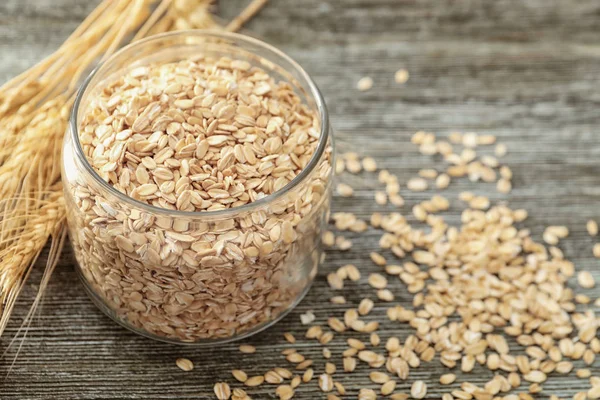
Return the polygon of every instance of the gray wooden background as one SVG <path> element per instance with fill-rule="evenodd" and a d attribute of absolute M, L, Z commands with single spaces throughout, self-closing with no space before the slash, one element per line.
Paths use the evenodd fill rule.
<path fill-rule="evenodd" d="M 600 279 L 600 263 L 591 256 L 593 240 L 585 234 L 585 220 L 600 216 L 600 3 L 596 0 L 275 0 L 247 27 L 249 32 L 277 46 L 298 60 L 316 80 L 326 97 L 340 148 L 344 151 L 354 149 L 375 157 L 380 165 L 399 175 L 402 183 L 433 161 L 419 154 L 409 140 L 412 133 L 421 129 L 443 134 L 455 129 L 495 134 L 510 148 L 506 161 L 514 169 L 514 192 L 508 197 L 496 193 L 492 186 L 473 186 L 465 181 L 454 182 L 446 193 L 452 198 L 454 216 L 461 211 L 455 194 L 468 188 L 530 211 L 531 218 L 526 224 L 538 238 L 546 224 L 566 224 L 573 234 L 561 244 L 568 257 Z M 324 279 L 325 274 L 351 261 L 365 272 L 378 270 L 368 259 L 368 252 L 377 248 L 378 231 L 370 230 L 346 253 L 331 252 L 308 296 L 295 311 L 274 327 L 246 341 L 258 347 L 256 355 L 240 355 L 236 344 L 210 349 L 195 349 L 157 343 L 137 336 L 116 325 L 92 305 L 74 274 L 70 253 L 65 253 L 48 289 L 43 306 L 10 374 L 6 376 L 16 350 L 10 349 L 0 361 L 0 399 L 211 399 L 213 382 L 231 380 L 230 369 L 243 368 L 250 374 L 261 374 L 275 366 L 287 366 L 280 351 L 288 346 L 281 335 L 286 331 L 303 336 L 299 315 L 313 309 L 320 324 L 331 314 L 340 316 L 345 306 L 334 306 L 326 301 L 331 295 Z M 55 49 L 98 2 L 82 0 L 0 0 L 0 83 Z M 366 219 L 375 209 L 371 189 L 377 186 L 368 175 L 343 178 L 359 189 L 354 199 L 335 199 L 334 209 L 352 211 Z M 440 374 L 448 371 L 436 361 L 411 372 L 409 380 L 398 385 L 398 390 L 407 392 L 413 380 L 422 378 L 429 383 L 429 399 L 440 398 L 444 390 L 437 383 Z M 552 375 L 537 398 L 547 398 L 551 393 L 566 396 L 588 388 L 587 380 Z M 0 353 L 4 351 L 30 305 L 34 292 L 30 285 L 21 296 L 13 320 L 0 342 Z M 359 387 L 377 387 L 369 383 L 367 370 L 362 366 L 353 374 L 335 374 L 355 400 Z M 363 277 L 361 283 L 350 285 L 345 294 L 354 304 L 365 295 L 375 296 Z M 405 325 L 385 323 L 380 332 L 383 339 L 394 334 L 404 339 L 412 330 Z M 314 358 L 317 373 L 325 368 L 320 347 L 303 341 L 302 352 Z M 296 399 L 325 399 L 314 382 L 299 387 Z M 235 14 L 248 0 L 222 0 L 219 14 L 226 18 Z M 356 80 L 368 74 L 376 81 L 372 90 L 362 94 L 355 89 Z M 186 374 L 173 365 L 177 357 L 188 357 L 196 363 L 195 371 Z M 393 73 L 402 66 L 411 72 L 410 81 L 402 87 L 393 83 Z M 274 399 L 274 385 L 249 390 L 255 399 Z M 492 376 L 488 370 L 478 370 L 460 380 L 483 383 Z M 407 303 L 411 298 L 399 281 L 392 281 L 399 302 Z M 345 337 L 341 334 L 328 347 L 338 355 L 344 347 Z M 409 207 L 432 194 L 405 194 Z M 384 319 L 385 309 L 380 302 L 369 318 Z M 600 289 L 583 291 L 596 299 Z M 33 282 L 40 277 L 39 269 L 33 276 Z"/>

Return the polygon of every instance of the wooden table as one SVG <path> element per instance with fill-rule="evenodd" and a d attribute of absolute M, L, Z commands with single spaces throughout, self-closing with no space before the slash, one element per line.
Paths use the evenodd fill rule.
<path fill-rule="evenodd" d="M 376 157 L 379 165 L 397 174 L 403 183 L 433 161 L 418 153 L 410 141 L 411 134 L 421 129 L 442 134 L 458 129 L 493 134 L 509 146 L 506 161 L 514 170 L 514 191 L 508 196 L 497 194 L 492 185 L 470 184 L 466 179 L 454 182 L 446 193 L 452 200 L 452 214 L 457 216 L 461 209 L 456 194 L 468 189 L 531 211 L 527 226 L 538 239 L 546 224 L 566 224 L 573 233 L 562 245 L 567 256 L 600 279 L 600 267 L 592 255 L 593 240 L 584 232 L 587 219 L 600 217 L 600 89 L 600 3 L 595 0 L 274 0 L 248 27 L 248 31 L 287 52 L 302 64 L 317 82 L 326 97 L 341 151 L 355 150 Z M 288 331 L 301 338 L 305 329 L 299 322 L 300 314 L 313 309 L 320 324 L 331 314 L 340 316 L 345 307 L 328 303 L 331 293 L 324 278 L 327 273 L 351 261 L 363 270 L 363 280 L 343 292 L 354 305 L 361 297 L 375 295 L 366 282 L 367 272 L 377 270 L 367 255 L 376 248 L 380 233 L 371 229 L 364 235 L 351 235 L 355 244 L 349 252 L 330 252 L 309 295 L 289 316 L 272 328 L 246 341 L 258 347 L 257 355 L 240 355 L 235 343 L 218 348 L 196 349 L 163 344 L 139 337 L 115 324 L 90 302 L 74 272 L 71 254 L 66 251 L 46 293 L 45 300 L 9 376 L 4 380 L 16 352 L 13 347 L 0 362 L 0 399 L 213 399 L 212 386 L 217 381 L 233 382 L 230 369 L 243 368 L 250 374 L 261 374 L 275 366 L 287 366 L 280 351 L 288 346 L 281 333 Z M 62 0 L 5 0 L 0 3 L 0 83 L 8 79 L 57 47 L 98 1 Z M 335 198 L 334 209 L 350 211 L 365 219 L 378 208 L 372 199 L 375 183 L 367 174 L 342 178 L 358 189 L 353 199 Z M 429 385 L 428 399 L 440 398 L 446 390 L 437 383 L 440 374 L 448 371 L 436 361 L 411 372 L 409 380 L 398 385 L 398 390 L 407 392 L 414 379 L 425 379 Z M 589 387 L 588 382 L 571 376 L 549 378 L 539 399 L 555 394 L 567 397 Z M 0 346 L 3 352 L 19 327 L 34 295 L 33 283 L 24 290 Z M 346 398 L 355 399 L 360 387 L 378 387 L 369 382 L 367 369 L 361 367 L 353 374 L 336 374 L 350 392 Z M 395 334 L 404 339 L 412 331 L 409 326 L 387 322 L 379 332 L 383 339 Z M 316 371 L 322 372 L 324 364 L 320 347 L 302 340 L 301 351 L 315 360 Z M 325 399 L 314 381 L 298 389 L 297 399 Z M 228 19 L 246 4 L 245 0 L 223 1 L 219 13 Z M 250 392 L 256 400 L 274 398 L 274 385 L 265 385 Z M 190 357 L 197 367 L 186 374 L 174 366 L 177 357 Z M 399 303 L 409 304 L 411 297 L 399 280 L 392 283 Z M 356 82 L 365 75 L 374 77 L 374 89 L 363 93 L 356 90 Z M 402 87 L 394 83 L 393 75 L 401 67 L 410 71 L 410 81 Z M 481 384 L 492 376 L 488 370 L 477 370 L 464 379 Z M 416 194 L 404 192 L 408 207 L 431 196 L 431 192 Z M 345 335 L 338 335 L 328 348 L 337 355 L 344 349 Z M 385 306 L 380 301 L 369 319 L 384 320 Z M 600 290 L 584 291 L 595 300 Z M 41 278 L 37 267 L 32 282 Z"/>

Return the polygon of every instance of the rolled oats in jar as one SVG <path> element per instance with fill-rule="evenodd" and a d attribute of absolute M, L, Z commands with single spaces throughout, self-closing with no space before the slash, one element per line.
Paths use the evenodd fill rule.
<path fill-rule="evenodd" d="M 159 340 L 204 344 L 236 339 L 253 334 L 279 319 L 299 302 L 313 281 L 321 255 L 320 237 L 329 212 L 332 168 L 332 139 L 322 96 L 306 73 L 286 55 L 263 43 L 240 35 L 188 31 L 157 36 L 134 44 L 122 50 L 96 70 L 84 84 L 75 103 L 63 150 L 63 174 L 70 236 L 82 281 L 96 304 L 118 322 L 139 333 Z"/>

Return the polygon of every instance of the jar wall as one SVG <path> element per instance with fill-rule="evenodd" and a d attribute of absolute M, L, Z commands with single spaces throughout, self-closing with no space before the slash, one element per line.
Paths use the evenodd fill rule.
<path fill-rule="evenodd" d="M 321 255 L 321 233 L 325 226 L 330 207 L 332 164 L 332 145 L 330 137 L 319 159 L 294 187 L 251 208 L 229 209 L 227 213 L 178 213 L 123 199 L 123 195 L 109 189 L 93 171 L 77 150 L 76 131 L 66 133 L 63 149 L 63 178 L 70 238 L 82 280 L 96 303 L 108 314 L 120 323 L 141 334 L 165 341 L 203 344 L 240 338 L 262 329 L 282 316 L 301 299 L 315 276 Z M 132 54 L 121 54 L 90 80 L 87 92 L 90 97 L 106 76 L 142 62 L 171 61 L 183 55 L 163 46 L 160 58 L 154 52 L 142 51 L 145 61 Z M 189 51 L 204 51 L 195 42 Z M 85 103 L 85 93 L 79 110 L 73 111 L 76 116 Z M 270 60 L 280 66 L 280 60 Z"/>

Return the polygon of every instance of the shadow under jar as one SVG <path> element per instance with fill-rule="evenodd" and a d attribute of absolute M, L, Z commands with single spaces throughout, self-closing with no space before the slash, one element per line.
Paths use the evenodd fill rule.
<path fill-rule="evenodd" d="M 300 301 L 311 285 L 321 258 L 321 234 L 327 221 L 331 198 L 333 146 L 325 103 L 315 84 L 297 63 L 273 47 L 243 35 L 209 32 L 189 31 L 159 35 L 130 45 L 113 56 L 90 75 L 78 93 L 64 142 L 62 171 L 70 237 L 81 279 L 95 304 L 118 323 L 146 337 L 175 343 L 212 344 L 247 337 L 273 324 Z M 171 109 L 148 127 L 138 120 L 152 104 L 142 104 L 133 117 L 125 108 L 121 119 L 118 106 L 97 103 L 107 89 L 127 76 L 121 87 L 128 88 L 151 67 L 189 61 L 215 64 L 210 71 L 220 77 L 219 68 L 230 69 L 233 61 L 257 82 L 249 83 L 212 87 L 210 80 L 195 79 L 193 92 L 184 97 L 194 99 L 184 104 L 186 111 Z M 257 115 L 237 119 L 229 125 L 221 127 L 222 106 L 210 103 L 211 92 L 230 98 L 249 85 L 263 97 L 259 105 L 253 97 L 240 97 L 258 111 L 262 107 L 277 115 L 278 107 L 270 103 L 268 90 L 260 86 L 265 73 L 295 94 L 288 96 L 314 118 L 288 124 L 283 115 L 270 123 Z M 235 167 L 216 172 L 214 166 L 229 155 L 213 136 L 235 135 L 253 149 L 253 165 L 246 166 L 243 153 Z M 212 186 L 238 197 L 234 204 L 209 197 Z M 281 172 L 261 185 L 270 185 L 270 193 L 261 192 L 256 180 L 281 166 Z M 196 205 L 182 205 L 179 198 L 185 189 L 195 195 Z M 151 94 L 168 104 L 168 88 L 160 87 Z M 157 192 L 147 193 L 133 184 L 139 169 L 143 170 L 138 180 Z M 88 113 L 104 120 L 101 126 L 87 127 Z M 282 137 L 276 144 L 266 144 L 270 134 Z M 298 167 L 297 174 L 282 167 L 292 162 Z M 253 188 L 227 186 L 233 180 Z M 167 195 L 159 190 L 164 187 L 174 187 Z M 121 133 L 111 136 L 105 132 L 109 128 Z M 208 149 L 199 149 L 212 136 Z M 187 76 L 176 68 L 183 83 Z M 107 103 L 119 103 L 114 94 Z M 165 149 L 171 157 L 165 161 Z"/>

